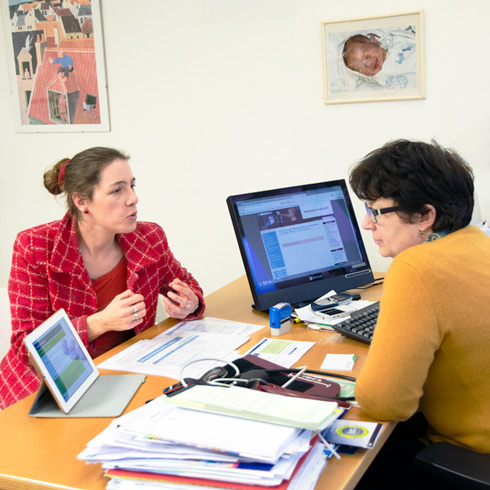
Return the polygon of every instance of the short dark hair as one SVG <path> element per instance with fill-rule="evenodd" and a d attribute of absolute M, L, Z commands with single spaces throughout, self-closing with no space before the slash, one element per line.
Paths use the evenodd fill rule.
<path fill-rule="evenodd" d="M 80 215 L 78 210 L 73 201 L 73 194 L 78 193 L 84 196 L 90 200 L 92 199 L 95 186 L 99 183 L 101 172 L 110 164 L 116 160 L 124 160 L 128 161 L 130 157 L 121 151 L 112 148 L 102 147 L 94 147 L 82 151 L 70 159 L 65 158 L 56 163 L 53 167 L 45 172 L 44 177 L 44 184 L 47 190 L 52 194 L 57 195 L 65 192 L 66 196 L 68 211 L 73 218 L 77 220 Z M 60 183 L 60 169 L 65 166 L 64 177 Z"/>
<path fill-rule="evenodd" d="M 424 205 L 431 204 L 436 209 L 436 218 L 432 228 L 433 231 L 455 231 L 468 225 L 471 220 L 474 203 L 474 181 L 472 169 L 457 153 L 441 146 L 434 141 L 427 143 L 400 139 L 390 142 L 368 154 L 350 170 L 350 184 L 353 190 L 360 199 L 374 201 L 380 197 L 391 198 L 401 207 L 400 216 L 410 222 L 413 215 L 427 213 Z"/>

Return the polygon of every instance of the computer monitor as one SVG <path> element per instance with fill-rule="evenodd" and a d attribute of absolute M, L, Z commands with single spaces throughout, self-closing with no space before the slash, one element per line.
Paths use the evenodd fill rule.
<path fill-rule="evenodd" d="M 281 301 L 297 306 L 312 301 L 332 290 L 339 292 L 354 288 L 374 281 L 373 275 L 349 195 L 345 180 L 331 181 L 250 193 L 228 197 L 227 202 L 254 302 L 253 307 L 263 312 Z"/>

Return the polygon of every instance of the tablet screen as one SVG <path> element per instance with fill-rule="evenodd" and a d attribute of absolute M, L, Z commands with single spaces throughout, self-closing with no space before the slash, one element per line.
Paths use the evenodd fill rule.
<path fill-rule="evenodd" d="M 98 371 L 75 329 L 64 310 L 59 310 L 24 339 L 31 358 L 63 412 L 67 413 L 82 396 L 98 376 Z"/>

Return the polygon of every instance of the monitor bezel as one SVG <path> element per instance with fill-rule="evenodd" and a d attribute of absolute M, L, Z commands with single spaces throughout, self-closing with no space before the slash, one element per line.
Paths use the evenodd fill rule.
<path fill-rule="evenodd" d="M 341 292 L 359 287 L 375 281 L 359 226 L 354 211 L 345 179 L 334 180 L 259 191 L 229 196 L 226 200 L 243 263 L 253 299 L 253 308 L 259 311 L 266 311 L 277 303 L 286 302 L 296 306 L 307 304 L 331 290 Z M 335 186 L 341 186 L 347 208 L 359 248 L 366 264 L 366 268 L 358 273 L 352 273 L 348 275 L 340 275 L 277 290 L 258 294 L 247 254 L 244 245 L 244 231 L 236 203 L 251 199 L 255 199 L 278 195 L 328 188 Z"/>

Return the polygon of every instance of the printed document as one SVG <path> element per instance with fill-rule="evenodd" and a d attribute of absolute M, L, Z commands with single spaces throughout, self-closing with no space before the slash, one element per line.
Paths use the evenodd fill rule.
<path fill-rule="evenodd" d="M 205 317 L 201 319 L 189 321 L 182 321 L 164 332 L 159 336 L 167 335 L 184 331 L 189 331 L 225 334 L 234 335 L 250 335 L 261 329 L 266 328 L 263 326 L 232 321 L 210 317 Z"/>
<path fill-rule="evenodd" d="M 201 359 L 232 360 L 239 356 L 236 349 L 248 341 L 250 337 L 242 335 L 235 335 L 204 333 L 188 331 L 183 331 L 172 334 L 162 334 L 152 339 L 140 340 L 98 365 L 98 368 L 163 376 L 176 379 L 180 379 L 185 365 L 191 361 Z M 194 363 L 185 368 L 185 377 L 199 377 L 216 364 L 216 361 L 206 361 Z"/>
<path fill-rule="evenodd" d="M 253 355 L 264 359 L 284 367 L 289 368 L 295 364 L 314 344 L 314 342 L 298 341 L 264 338 L 244 355 Z"/>
<path fill-rule="evenodd" d="M 164 402 L 166 396 L 162 396 L 113 421 L 110 427 L 90 443 L 86 451 L 82 453 L 83 459 L 90 457 L 91 461 L 107 457 L 100 454 L 95 458 L 95 448 L 105 441 L 111 447 L 115 447 L 113 436 L 121 436 L 121 433 L 136 436 L 144 436 L 148 442 L 159 447 L 167 443 L 172 450 L 176 444 L 184 444 L 188 453 L 194 449 L 201 451 L 207 449 L 223 452 L 235 457 L 250 458 L 256 461 L 269 462 L 276 462 L 284 451 L 292 453 L 304 451 L 308 448 L 311 432 L 295 428 L 186 409 Z M 130 450 L 126 442 L 124 451 Z M 169 453 L 169 457 L 175 460 L 175 456 Z M 142 439 L 138 441 L 140 448 Z"/>

